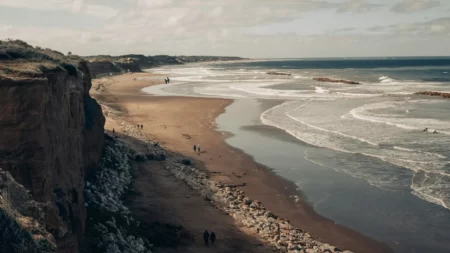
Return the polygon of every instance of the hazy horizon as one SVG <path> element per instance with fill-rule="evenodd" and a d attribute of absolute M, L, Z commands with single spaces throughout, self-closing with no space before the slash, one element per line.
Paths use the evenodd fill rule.
<path fill-rule="evenodd" d="M 236 56 L 255 59 L 337 58 L 402 57 L 441 57 L 450 56 L 450 1 L 440 0 L 398 0 L 394 1 L 382 0 L 377 1 L 363 0 L 281 0 L 276 2 L 267 0 L 212 0 L 208 1 L 190 0 L 46 0 L 39 1 L 26 0 L 0 0 L 0 39 L 21 39 L 33 45 L 51 48 L 65 53 L 70 52 L 80 55 L 119 55 L 130 54 L 161 55 Z"/>

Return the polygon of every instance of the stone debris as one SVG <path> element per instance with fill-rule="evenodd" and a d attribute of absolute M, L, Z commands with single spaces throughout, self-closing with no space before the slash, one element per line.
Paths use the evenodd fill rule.
<path fill-rule="evenodd" d="M 231 185 L 211 180 L 206 173 L 200 170 L 186 164 L 184 160 L 178 160 L 168 154 L 165 161 L 165 169 L 171 173 L 175 178 L 184 182 L 218 209 L 231 216 L 243 229 L 247 229 L 258 235 L 258 238 L 272 246 L 275 252 L 290 253 L 323 253 L 328 252 L 332 253 L 336 252 L 353 253 L 349 251 L 342 251 L 338 248 L 334 246 L 314 240 L 308 233 L 300 229 L 293 227 L 290 222 L 277 216 L 267 209 L 258 200 L 252 200 L 245 196 L 245 193 L 239 189 L 237 185 Z M 149 144 L 152 144 L 146 137 L 131 124 L 122 121 L 123 130 L 125 134 Z M 162 148 L 152 145 L 148 145 L 149 151 L 154 154 L 161 153 L 166 153 Z M 296 201 L 299 201 L 298 196 L 295 196 Z"/>
<path fill-rule="evenodd" d="M 151 247 L 147 239 L 132 235 L 130 231 L 134 228 L 139 227 L 140 223 L 133 218 L 128 208 L 123 204 L 122 199 L 123 195 L 130 190 L 130 186 L 132 182 L 131 168 L 129 162 L 130 151 L 123 146 L 120 142 L 108 136 L 105 143 L 104 152 L 97 170 L 95 174 L 86 184 L 85 193 L 85 197 L 89 220 L 95 222 L 88 222 L 87 229 L 87 236 L 91 242 L 91 246 L 95 248 L 96 252 L 119 253 L 151 253 L 150 249 Z"/>

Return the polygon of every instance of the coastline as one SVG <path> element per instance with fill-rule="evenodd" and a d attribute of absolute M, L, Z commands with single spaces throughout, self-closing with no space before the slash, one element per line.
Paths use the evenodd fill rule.
<path fill-rule="evenodd" d="M 92 95 L 111 107 L 119 109 L 127 121 L 137 124 L 143 124 L 143 132 L 154 140 L 159 141 L 161 145 L 170 150 L 194 158 L 194 166 L 204 168 L 213 173 L 210 179 L 236 185 L 247 184 L 240 188 L 249 198 L 261 201 L 269 210 L 290 221 L 292 225 L 309 232 L 313 238 L 356 252 L 390 252 L 387 246 L 339 225 L 316 214 L 310 205 L 300 198 L 291 198 L 299 194 L 294 184 L 274 174 L 266 167 L 256 163 L 253 158 L 239 150 L 226 144 L 224 133 L 216 131 L 215 118 L 222 113 L 232 100 L 216 98 L 157 97 L 141 93 L 139 89 L 155 84 L 162 83 L 163 76 L 153 75 L 155 81 L 133 79 L 143 76 L 147 77 L 152 75 L 148 73 L 127 74 L 94 80 Z M 199 155 L 194 153 L 192 149 L 193 144 L 201 144 L 203 152 Z M 105 128 L 110 131 L 114 128 L 118 130 L 120 126 L 107 122 Z M 105 90 L 97 95 L 95 91 L 100 83 L 105 84 Z"/>

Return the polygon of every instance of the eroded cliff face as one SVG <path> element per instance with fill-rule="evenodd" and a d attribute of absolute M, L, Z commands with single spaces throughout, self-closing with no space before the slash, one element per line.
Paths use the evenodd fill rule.
<path fill-rule="evenodd" d="M 99 105 L 89 95 L 91 80 L 88 68 L 85 62 L 80 62 L 76 69 L 47 71 L 36 77 L 24 77 L 0 74 L 0 168 L 10 172 L 16 181 L 28 189 L 35 201 L 45 203 L 45 213 L 44 226 L 56 239 L 58 252 L 78 252 L 78 246 L 82 239 L 85 227 L 86 211 L 84 205 L 83 193 L 86 175 L 96 167 L 101 155 L 104 141 L 103 133 L 104 119 Z"/>

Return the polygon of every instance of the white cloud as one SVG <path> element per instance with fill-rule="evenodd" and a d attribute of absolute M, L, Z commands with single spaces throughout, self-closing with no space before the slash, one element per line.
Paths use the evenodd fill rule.
<path fill-rule="evenodd" d="M 83 14 L 103 18 L 109 18 L 113 17 L 119 13 L 119 11 L 113 8 L 107 6 L 101 5 L 91 4 L 84 0 L 24 0 L 0 0 L 0 6 L 40 10 L 48 10 L 52 11 L 59 10 L 75 13 Z"/>
<path fill-rule="evenodd" d="M 337 4 L 337 11 L 340 12 L 349 12 L 358 13 L 371 11 L 378 8 L 382 6 L 381 4 L 375 4 L 362 0 L 350 0 L 341 4 Z"/>
<path fill-rule="evenodd" d="M 427 36 L 431 35 L 436 36 L 436 35 L 449 37 L 450 31 L 450 18 L 440 18 L 424 22 L 410 23 L 403 23 L 387 26 L 377 26 L 366 29 L 371 32 L 378 32 L 394 34 L 411 34 Z"/>
<path fill-rule="evenodd" d="M 436 37 L 450 33 L 448 19 L 436 20 L 422 23 L 409 19 L 399 20 L 391 19 L 392 22 L 372 22 L 380 13 L 394 16 L 381 1 L 367 0 L 206 0 L 111 0 L 111 6 L 106 6 L 109 0 L 0 0 L 0 6 L 6 6 L 42 10 L 61 10 L 61 12 L 74 13 L 110 19 L 90 27 L 88 21 L 77 29 L 68 29 L 61 20 L 62 28 L 47 28 L 35 26 L 0 26 L 0 33 L 3 38 L 11 37 L 25 40 L 32 44 L 85 55 L 90 54 L 119 54 L 132 53 L 155 54 L 209 54 L 270 57 L 333 56 L 350 56 L 355 54 L 366 55 L 378 52 L 387 56 L 385 49 L 373 44 L 377 42 L 384 46 L 390 43 L 395 46 L 400 38 L 407 38 L 412 40 L 404 43 L 415 43 L 419 33 L 424 35 L 419 39 Z M 402 23 L 397 25 L 370 27 L 364 25 L 365 19 L 371 19 L 371 25 Z M 341 18 L 345 20 L 340 29 L 339 23 L 331 28 L 330 22 L 339 22 Z M 256 27 L 262 31 L 258 34 L 248 32 Z M 363 51 L 369 45 L 379 50 Z M 283 25 L 291 25 L 292 29 L 281 30 Z M 297 24 L 303 24 L 301 34 L 297 28 Z M 391 53 L 396 53 L 397 49 L 390 47 Z M 365 15 L 354 15 L 361 13 Z"/>
<path fill-rule="evenodd" d="M 402 0 L 393 6 L 392 11 L 399 13 L 410 13 L 417 12 L 440 6 L 440 2 L 435 0 Z"/>

